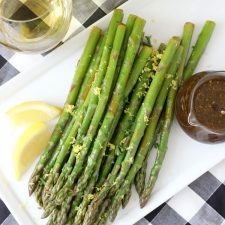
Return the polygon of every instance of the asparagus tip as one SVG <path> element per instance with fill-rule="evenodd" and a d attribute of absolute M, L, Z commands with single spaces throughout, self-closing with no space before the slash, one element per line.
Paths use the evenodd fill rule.
<path fill-rule="evenodd" d="M 33 190 L 29 187 L 28 186 L 28 191 L 30 197 L 33 193 Z"/>
<path fill-rule="evenodd" d="M 140 201 L 140 208 L 144 208 L 148 201 L 148 198 L 146 198 L 142 196 L 142 198 L 141 196 L 139 203 Z"/>
<path fill-rule="evenodd" d="M 44 219 L 48 217 L 49 216 L 47 212 L 45 210 L 44 212 L 41 216 L 41 219 Z"/>

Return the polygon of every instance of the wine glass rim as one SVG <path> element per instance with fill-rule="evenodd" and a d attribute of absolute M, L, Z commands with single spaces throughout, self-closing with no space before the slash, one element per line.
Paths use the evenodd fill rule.
<path fill-rule="evenodd" d="M 8 22 L 19 23 L 25 23 L 34 21 L 40 18 L 41 17 L 43 16 L 38 16 L 32 19 L 26 20 L 18 20 L 10 19 L 6 17 L 0 15 L 0 20 L 4 20 Z"/>
<path fill-rule="evenodd" d="M 19 23 L 25 23 L 34 21 L 38 19 L 39 19 L 45 15 L 45 13 L 40 16 L 35 17 L 35 18 L 24 20 L 20 20 L 10 19 L 4 16 L 3 17 L 0 13 L 0 20 L 4 20 L 8 22 Z"/>

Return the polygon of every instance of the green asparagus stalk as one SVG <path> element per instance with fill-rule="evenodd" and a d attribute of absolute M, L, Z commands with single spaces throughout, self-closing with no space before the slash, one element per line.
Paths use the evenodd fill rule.
<path fill-rule="evenodd" d="M 69 212 L 71 209 L 71 203 L 73 199 L 73 196 L 70 195 L 66 200 L 61 206 L 60 211 L 58 212 L 56 224 L 59 225 L 63 225 L 67 222 L 68 218 L 67 216 Z M 74 203 L 72 203 L 72 207 L 73 206 L 77 207 L 75 208 L 76 212 L 79 206 L 82 201 L 84 192 L 83 191 L 79 193 L 78 194 L 75 198 Z"/>
<path fill-rule="evenodd" d="M 77 107 L 81 106 L 84 102 L 90 89 L 96 70 L 98 67 L 104 45 L 104 43 L 103 38 L 100 38 L 99 42 L 96 48 L 94 57 L 90 65 L 84 81 L 82 85 L 82 88 L 80 92 L 76 103 L 76 107 Z M 63 134 L 59 143 L 56 147 L 55 151 L 50 161 L 46 167 L 45 167 L 40 181 L 35 194 L 37 200 L 39 201 L 40 205 L 42 204 L 42 200 L 41 196 L 45 182 L 48 177 L 51 170 L 54 165 L 62 145 L 66 140 L 71 131 L 72 127 L 74 123 L 74 119 L 69 122 L 68 123 Z"/>
<path fill-rule="evenodd" d="M 130 14 L 128 17 L 126 24 L 126 33 L 124 38 L 123 45 L 121 50 L 121 54 L 119 55 L 118 64 L 116 69 L 116 73 L 115 73 L 112 87 L 112 91 L 113 91 L 117 81 L 120 71 L 124 58 L 127 47 L 128 41 L 134 25 L 135 21 L 137 17 L 136 15 Z"/>
<path fill-rule="evenodd" d="M 42 193 L 44 186 L 42 183 L 41 185 L 39 180 L 39 183 L 36 188 L 35 191 L 35 199 L 39 206 L 42 207 L 43 207 L 42 197 Z"/>
<path fill-rule="evenodd" d="M 114 123 L 112 127 L 112 130 L 110 132 L 111 136 L 110 134 L 110 139 L 111 139 L 115 131 L 116 127 L 121 115 L 119 114 L 118 113 L 115 119 Z M 87 207 L 89 205 L 85 205 L 90 203 L 85 201 L 83 204 L 82 202 L 83 206 L 84 207 L 80 207 L 79 210 L 83 210 L 81 211 L 85 210 L 86 213 Z M 94 172 L 99 174 L 99 172 L 95 170 L 97 172 Z M 85 213 L 83 211 L 82 215 Z M 75 218 L 75 215 L 72 217 Z M 86 188 L 89 188 L 89 184 L 88 187 Z M 92 182 L 91 180 L 90 183 Z M 100 174 L 99 176 L 101 176 Z"/>
<path fill-rule="evenodd" d="M 73 222 L 74 220 L 72 216 L 71 219 L 70 217 L 66 223 L 66 225 L 73 225 Z"/>
<path fill-rule="evenodd" d="M 92 30 L 81 58 L 76 71 L 75 74 L 72 85 L 65 104 L 65 108 L 63 109 L 67 108 L 67 105 L 74 105 L 76 102 L 77 96 L 80 89 L 81 84 L 87 69 L 94 52 L 99 39 L 101 35 L 101 29 L 94 27 Z M 68 121 L 70 117 L 70 115 L 65 109 L 62 113 L 56 126 L 49 141 L 47 146 L 43 152 L 40 159 L 35 168 L 33 172 L 29 181 L 29 185 L 28 187 L 30 196 L 33 193 L 36 187 L 42 172 L 52 155 L 54 151 L 55 147 L 59 140 Z"/>
<path fill-rule="evenodd" d="M 104 35 L 103 34 L 99 41 L 95 51 L 95 54 L 88 70 L 87 74 L 86 74 L 84 79 L 83 84 L 79 93 L 78 100 L 76 105 L 79 106 L 83 104 L 95 79 L 96 73 L 97 75 L 97 70 L 99 67 L 103 51 L 104 45 L 105 47 L 106 36 Z"/>
<path fill-rule="evenodd" d="M 188 22 L 184 24 L 183 32 L 182 36 L 181 45 L 182 45 L 184 49 L 181 63 L 180 64 L 178 71 L 178 82 L 180 85 L 183 78 L 183 75 L 184 69 L 188 54 L 189 51 L 192 38 L 194 29 L 194 24 L 190 22 Z"/>
<path fill-rule="evenodd" d="M 46 225 L 54 225 L 53 219 L 54 218 L 50 217 Z"/>
<path fill-rule="evenodd" d="M 148 155 L 147 155 L 143 164 L 140 170 L 138 171 L 136 177 L 135 175 L 135 180 L 134 182 L 136 190 L 139 196 L 140 196 L 144 188 L 146 175 L 147 165 L 148 159 Z M 153 62 L 155 65 L 157 67 L 160 61 L 160 57 L 158 56 L 161 56 L 166 48 L 166 45 L 163 43 L 161 43 L 158 48 L 158 52 L 154 52 L 153 58 L 154 56 L 155 60 L 153 60 Z M 160 123 L 157 127 L 155 134 L 154 140 L 154 144 L 157 140 L 157 139 L 161 126 L 160 124 L 162 124 L 162 118 L 159 123 Z"/>
<path fill-rule="evenodd" d="M 94 76 L 96 70 L 99 64 L 100 59 L 102 54 L 103 46 L 104 48 L 103 38 L 100 38 L 100 39 L 96 48 L 95 53 L 95 54 L 87 72 L 85 79 L 82 85 L 82 88 L 80 92 L 76 103 L 76 107 L 78 107 L 83 104 L 87 96 L 88 91 L 90 90 L 91 82 Z M 39 181 L 39 186 L 38 184 L 37 190 L 35 194 L 37 200 L 40 205 L 43 205 L 42 199 L 41 195 L 44 187 L 44 183 L 45 183 L 47 179 L 51 169 L 54 165 L 59 152 L 62 146 L 62 142 L 63 144 L 71 131 L 74 120 L 72 120 L 67 126 L 62 137 L 62 139 L 56 148 L 54 153 L 53 156 L 48 164 L 45 168 L 42 175 L 41 181 Z"/>
<path fill-rule="evenodd" d="M 120 172 L 112 188 L 111 189 L 111 193 L 115 193 L 115 192 L 120 186 L 134 161 L 134 157 L 138 148 L 138 146 L 144 134 L 144 132 L 148 124 L 150 115 L 152 111 L 157 97 L 163 84 L 167 71 L 173 58 L 177 48 L 178 48 L 180 40 L 176 36 L 169 41 L 169 42 L 163 55 L 155 75 L 142 105 L 138 113 L 138 117 L 136 118 L 135 125 L 135 129 L 129 144 L 127 152 L 122 164 Z"/>
<path fill-rule="evenodd" d="M 139 195 L 140 196 L 144 188 L 146 175 L 148 157 L 157 137 L 158 130 L 160 129 L 162 121 L 157 125 L 161 113 L 164 105 L 169 88 L 170 85 L 174 75 L 175 75 L 177 68 L 178 64 L 179 65 L 178 69 L 180 72 L 180 67 L 182 67 L 182 63 L 186 57 L 188 51 L 186 50 L 184 55 L 183 52 L 185 51 L 182 49 L 186 48 L 184 49 L 189 49 L 190 41 L 191 41 L 192 35 L 188 35 L 187 36 L 187 31 L 186 26 L 185 26 L 183 34 L 182 41 L 180 41 L 184 43 L 183 40 L 184 38 L 187 44 L 188 42 L 189 44 L 179 47 L 174 57 L 174 62 L 170 67 L 168 73 L 167 78 L 164 83 L 163 86 L 162 90 L 161 90 L 155 106 L 149 121 L 149 124 L 142 141 L 140 149 L 141 148 L 148 148 L 148 152 L 144 162 L 141 169 L 137 172 L 135 184 L 136 189 Z M 189 31 L 192 34 L 192 30 L 188 29 L 188 33 Z M 189 37 L 189 39 L 186 38 Z"/>
<path fill-rule="evenodd" d="M 189 58 L 186 66 L 185 67 L 183 79 L 186 80 L 190 78 L 195 70 L 200 59 L 205 50 L 208 43 L 212 35 L 213 31 L 215 27 L 215 22 L 213 21 L 206 21 L 206 22 L 196 42 L 190 57 Z"/>
<path fill-rule="evenodd" d="M 82 177 L 80 177 L 75 193 L 77 193 L 82 190 L 86 187 L 87 182 L 91 175 L 97 159 L 101 150 L 106 141 L 107 144 L 109 137 L 108 131 L 112 125 L 117 111 L 119 109 L 120 103 L 123 97 L 124 93 L 125 86 L 128 79 L 129 74 L 131 70 L 136 53 L 140 43 L 141 35 L 145 22 L 142 18 L 137 18 L 135 22 L 134 28 L 131 34 L 130 39 L 126 53 L 123 65 L 121 69 L 118 81 L 112 98 L 105 116 L 102 124 L 99 130 L 96 138 L 91 152 L 88 158 L 87 164 L 84 172 Z M 58 199 L 60 203 L 65 197 L 63 192 Z M 104 155 L 104 150 L 103 153 Z"/>
<path fill-rule="evenodd" d="M 83 225 L 92 225 L 94 216 L 96 215 L 99 210 L 99 208 L 104 201 L 112 185 L 116 178 L 121 166 L 121 164 L 125 156 L 125 151 L 121 151 L 121 153 L 117 158 L 112 171 L 108 177 L 106 181 L 99 192 L 96 194 L 93 200 L 89 206 L 84 219 Z"/>
<path fill-rule="evenodd" d="M 76 154 L 73 150 L 68 161 L 65 165 L 57 182 L 53 190 L 52 196 L 56 195 L 62 187 L 73 169 L 73 179 L 75 180 L 77 176 L 83 168 L 83 164 L 85 160 L 89 148 L 91 144 L 91 139 L 94 138 L 96 132 L 100 121 L 103 115 L 104 111 L 106 107 L 109 96 L 109 94 L 113 80 L 113 76 L 115 72 L 116 64 L 117 66 L 118 57 L 122 44 L 125 33 L 126 27 L 122 24 L 118 26 L 111 54 L 110 53 L 109 65 L 107 69 L 106 75 L 102 85 L 102 90 L 100 96 L 96 95 L 92 95 L 98 100 L 99 97 L 99 103 L 95 102 L 95 104 L 93 101 L 89 103 L 89 108 L 94 112 L 90 113 L 87 113 L 81 126 L 77 136 L 75 144 L 75 148 L 81 146 L 83 137 L 87 133 L 88 138 L 82 147 L 79 157 L 76 158 Z M 86 123 L 87 119 L 91 121 L 90 128 Z M 94 90 L 99 89 L 99 82 L 97 87 L 96 85 L 93 86 Z M 73 167 L 75 162 L 75 158 L 76 160 L 76 164 L 74 168 Z M 70 181 L 72 180 L 71 174 Z M 70 183 L 73 184 L 73 182 Z M 96 107 L 97 104 L 97 109 Z M 71 187 L 66 187 L 69 188 Z"/>
<path fill-rule="evenodd" d="M 176 79 L 176 81 L 170 89 L 167 101 L 165 116 L 165 120 L 161 134 L 160 141 L 159 145 L 155 162 L 153 167 L 151 170 L 150 177 L 148 183 L 147 183 L 143 192 L 140 199 L 140 203 L 141 207 L 145 206 L 149 198 L 156 181 L 164 159 L 167 148 L 167 147 L 171 125 L 173 120 L 174 110 L 175 99 L 178 88 L 178 82 Z"/>

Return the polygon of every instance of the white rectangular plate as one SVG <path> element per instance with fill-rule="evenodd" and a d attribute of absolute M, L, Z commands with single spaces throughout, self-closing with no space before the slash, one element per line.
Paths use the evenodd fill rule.
<path fill-rule="evenodd" d="M 159 44 L 159 42 L 165 42 L 172 36 L 177 35 L 181 35 L 183 26 L 186 21 L 193 21 L 196 25 L 194 40 L 196 40 L 196 33 L 198 33 L 206 20 L 211 19 L 215 20 L 217 24 L 214 34 L 200 63 L 197 70 L 220 70 L 224 68 L 225 38 L 225 17 L 224 10 L 225 4 L 223 0 L 202 0 L 150 0 L 131 0 L 122 6 L 126 16 L 130 13 L 136 14 L 146 19 L 147 23 L 145 29 L 146 35 L 152 35 L 154 44 Z M 152 194 L 152 198 L 144 209 L 139 209 L 138 196 L 134 193 L 130 202 L 125 210 L 120 210 L 119 214 L 114 224 L 117 225 L 128 225 L 132 224 L 145 215 L 167 200 L 202 174 L 221 161 L 225 158 L 225 144 L 213 145 L 207 145 L 199 143 L 187 137 L 175 122 L 173 126 L 170 138 L 168 150 L 163 167 L 156 185 Z M 89 34 L 90 28 L 72 39 L 56 50 L 48 56 L 38 65 L 34 68 L 19 75 L 4 85 L 0 89 L 0 112 L 4 113 L 6 109 L 18 103 L 28 100 L 40 100 L 63 106 L 74 73 L 75 67 Z M 33 169 L 34 165 L 20 182 L 15 181 L 12 167 L 11 152 L 13 140 L 11 135 L 6 136 L 6 132 L 2 121 L 0 129 L 1 130 L 0 153 L 0 196 L 4 200 L 11 211 L 21 225 L 44 225 L 47 221 L 39 219 L 42 211 L 38 209 L 33 197 L 29 199 L 27 188 L 28 179 Z M 105 30 L 111 17 L 111 14 L 96 23 Z"/>

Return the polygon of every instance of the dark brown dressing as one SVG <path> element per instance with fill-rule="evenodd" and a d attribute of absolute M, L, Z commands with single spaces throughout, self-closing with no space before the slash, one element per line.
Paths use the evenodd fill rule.
<path fill-rule="evenodd" d="M 178 122 L 186 133 L 193 138 L 199 141 L 207 143 L 216 143 L 220 142 L 225 141 L 225 72 L 208 71 L 206 72 L 202 72 L 195 75 L 185 83 L 180 89 L 177 96 L 176 103 L 176 114 Z"/>

